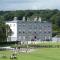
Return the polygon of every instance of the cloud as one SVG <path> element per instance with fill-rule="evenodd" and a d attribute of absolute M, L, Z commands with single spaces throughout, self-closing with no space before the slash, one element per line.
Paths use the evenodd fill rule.
<path fill-rule="evenodd" d="M 22 9 L 20 10 L 29 9 L 60 9 L 60 0 L 0 0 L 0 10 L 19 10 Z"/>
<path fill-rule="evenodd" d="M 28 3 L 31 2 L 29 3 L 34 2 L 40 2 L 41 1 L 42 3 L 42 0 L 1 0 L 0 2 L 7 3 Z"/>

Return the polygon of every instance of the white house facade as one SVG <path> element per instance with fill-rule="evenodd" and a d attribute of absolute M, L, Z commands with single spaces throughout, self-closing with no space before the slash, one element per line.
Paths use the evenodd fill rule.
<path fill-rule="evenodd" d="M 17 21 L 15 19 L 15 17 L 13 21 L 9 21 L 5 23 L 10 26 L 10 28 L 12 31 L 12 35 L 10 36 L 8 36 L 7 41 L 17 41 Z"/>

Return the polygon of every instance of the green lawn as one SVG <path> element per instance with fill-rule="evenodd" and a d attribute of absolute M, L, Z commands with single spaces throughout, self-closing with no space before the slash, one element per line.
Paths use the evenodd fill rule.
<path fill-rule="evenodd" d="M 21 53 L 17 55 L 17 57 L 18 59 L 16 60 L 60 60 L 60 48 L 38 48 L 40 49 L 36 49 L 35 51 L 28 53 Z M 0 51 L 0 54 L 4 54 L 8 56 L 7 58 L 4 58 L 0 57 L 0 60 L 10 60 L 9 57 L 10 56 L 11 52 L 12 51 Z"/>

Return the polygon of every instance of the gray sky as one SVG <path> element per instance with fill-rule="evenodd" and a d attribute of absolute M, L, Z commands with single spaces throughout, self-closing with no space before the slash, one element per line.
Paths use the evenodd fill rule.
<path fill-rule="evenodd" d="M 0 0 L 0 10 L 19 10 L 32 9 L 60 9 L 60 0 Z"/>

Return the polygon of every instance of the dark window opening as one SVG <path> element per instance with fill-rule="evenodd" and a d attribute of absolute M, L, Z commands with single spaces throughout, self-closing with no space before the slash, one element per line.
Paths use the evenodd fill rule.
<path fill-rule="evenodd" d="M 35 39 L 38 37 L 34 36 Z"/>

